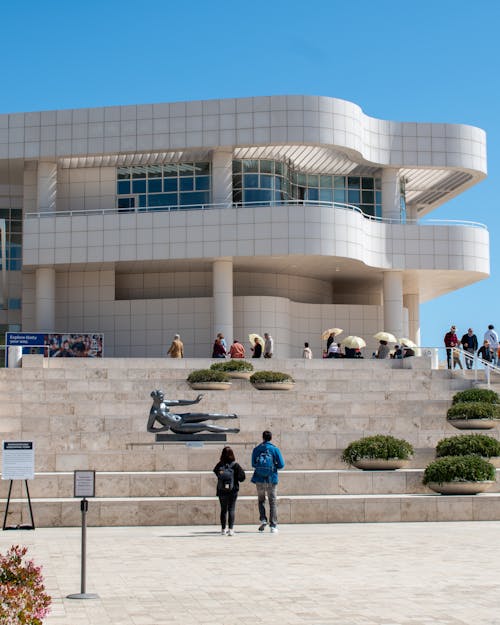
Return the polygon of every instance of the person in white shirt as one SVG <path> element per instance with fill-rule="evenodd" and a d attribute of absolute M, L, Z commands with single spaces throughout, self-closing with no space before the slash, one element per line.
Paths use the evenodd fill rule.
<path fill-rule="evenodd" d="M 312 351 L 309 346 L 309 343 L 307 342 L 304 343 L 303 354 L 303 358 L 306 359 L 312 359 Z"/>
<path fill-rule="evenodd" d="M 494 327 L 491 323 L 488 328 L 483 337 L 485 341 L 488 341 L 490 349 L 492 352 L 492 361 L 495 367 L 498 363 L 498 354 L 499 340 L 498 335 L 494 329 Z"/>
<path fill-rule="evenodd" d="M 264 345 L 264 358 L 272 358 L 273 352 L 273 339 L 270 334 L 266 332 L 264 335 L 265 342 Z"/>
<path fill-rule="evenodd" d="M 339 348 L 338 344 L 334 341 L 333 341 L 328 348 L 327 357 L 328 358 L 338 358 L 340 355 Z"/>

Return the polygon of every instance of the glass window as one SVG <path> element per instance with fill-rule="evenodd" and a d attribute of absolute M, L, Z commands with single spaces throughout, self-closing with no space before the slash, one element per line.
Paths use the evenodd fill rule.
<path fill-rule="evenodd" d="M 207 196 L 206 192 L 190 192 L 186 193 L 180 193 L 180 206 L 199 205 L 207 203 Z"/>
<path fill-rule="evenodd" d="M 315 188 L 308 188 L 307 190 L 307 194 L 306 199 L 309 200 L 314 201 L 318 201 L 319 199 L 319 190 Z"/>
<path fill-rule="evenodd" d="M 348 177 L 348 188 L 353 189 L 359 189 L 360 187 L 360 178 L 358 177 Z"/>
<path fill-rule="evenodd" d="M 148 192 L 151 193 L 160 193 L 162 190 L 162 180 L 157 178 L 153 178 L 153 179 L 148 180 Z"/>
<path fill-rule="evenodd" d="M 250 172 L 257 173 L 259 168 L 259 160 L 248 159 L 242 161 L 243 171 L 246 172 Z"/>
<path fill-rule="evenodd" d="M 160 166 L 148 166 L 148 177 L 151 178 L 161 178 L 162 176 L 162 167 Z"/>
<path fill-rule="evenodd" d="M 364 177 L 362 179 L 362 188 L 365 189 L 373 189 L 374 187 L 374 178 Z"/>
<path fill-rule="evenodd" d="M 268 203 L 272 201 L 273 197 L 273 192 L 270 190 L 254 190 L 245 190 L 245 202 L 253 203 L 263 202 Z"/>
<path fill-rule="evenodd" d="M 271 174 L 274 173 L 274 161 L 268 160 L 261 160 L 260 163 L 260 169 L 261 173 L 267 173 Z"/>
<path fill-rule="evenodd" d="M 326 202 L 332 202 L 333 200 L 333 191 L 330 189 L 321 189 L 320 192 L 320 200 Z"/>
<path fill-rule="evenodd" d="M 276 163 L 275 161 L 275 171 L 276 175 L 280 175 L 283 176 L 284 174 L 284 168 L 283 163 L 277 161 Z"/>
<path fill-rule="evenodd" d="M 362 203 L 365 204 L 373 204 L 374 202 L 374 192 L 372 191 L 364 191 L 363 189 L 362 194 Z"/>
<path fill-rule="evenodd" d="M 179 173 L 179 176 L 190 176 L 194 175 L 195 168 L 194 163 L 180 163 L 177 165 Z"/>
<path fill-rule="evenodd" d="M 274 176 L 261 174 L 260 179 L 260 184 L 261 188 L 270 189 L 274 188 L 273 187 L 273 177 Z"/>
<path fill-rule="evenodd" d="M 128 180 L 122 180 L 117 183 L 118 190 L 118 194 L 121 195 L 125 195 L 130 194 L 130 181 Z"/>
<path fill-rule="evenodd" d="M 242 186 L 242 176 L 238 174 L 234 175 L 233 176 L 233 188 L 235 188 L 240 189 Z"/>
<path fill-rule="evenodd" d="M 170 192 L 177 191 L 178 187 L 178 179 L 176 178 L 165 178 L 163 182 L 163 190 L 166 192 Z"/>
<path fill-rule="evenodd" d="M 163 165 L 163 176 L 166 177 L 177 177 L 178 174 L 178 170 L 177 165 L 173 164 L 169 164 L 167 165 Z"/>
<path fill-rule="evenodd" d="M 198 190 L 209 190 L 210 188 L 210 180 L 209 176 L 201 176 L 195 178 L 196 188 Z"/>
<path fill-rule="evenodd" d="M 333 198 L 334 196 L 334 202 L 341 203 L 345 203 L 345 190 L 343 189 L 336 189 L 335 188 Z"/>
<path fill-rule="evenodd" d="M 198 162 L 194 163 L 194 168 L 197 176 L 200 175 L 205 175 L 210 174 L 210 162 Z"/>
<path fill-rule="evenodd" d="M 179 183 L 180 183 L 180 187 L 179 187 L 181 191 L 189 191 L 193 190 L 194 186 L 194 179 L 191 177 L 187 177 L 183 178 L 180 178 Z"/>
<path fill-rule="evenodd" d="M 333 177 L 334 181 L 334 186 L 336 189 L 345 188 L 346 184 L 346 178 L 343 176 L 335 176 Z"/>
<path fill-rule="evenodd" d="M 377 190 L 381 190 L 381 178 L 375 178 L 374 181 L 375 185 L 375 189 Z"/>
<path fill-rule="evenodd" d="M 131 170 L 132 174 L 132 178 L 137 179 L 146 178 L 146 169 L 143 167 L 132 167 Z"/>
<path fill-rule="evenodd" d="M 117 173 L 117 179 L 129 179 L 130 177 L 130 169 L 128 168 L 118 168 Z"/>
<path fill-rule="evenodd" d="M 349 204 L 353 204 L 358 205 L 360 202 L 360 191 L 356 190 L 352 190 L 350 189 L 348 190 L 347 203 Z"/>
<path fill-rule="evenodd" d="M 134 208 L 135 206 L 135 198 L 131 197 L 124 197 L 122 198 L 118 198 L 117 205 L 118 209 L 123 209 Z"/>
<path fill-rule="evenodd" d="M 332 176 L 320 175 L 320 186 L 323 188 L 332 188 Z"/>
<path fill-rule="evenodd" d="M 145 194 L 139 196 L 139 201 L 138 206 L 141 208 L 143 208 L 147 207 L 147 197 Z"/>
<path fill-rule="evenodd" d="M 245 174 L 243 178 L 244 186 L 246 188 L 258 188 L 259 182 L 258 175 L 252 174 Z"/>
<path fill-rule="evenodd" d="M 146 191 L 146 180 L 133 180 L 132 185 L 132 192 L 135 193 L 145 193 Z"/>
<path fill-rule="evenodd" d="M 318 187 L 319 185 L 319 176 L 317 175 L 313 175 L 309 174 L 307 177 L 307 185 L 310 187 Z"/>

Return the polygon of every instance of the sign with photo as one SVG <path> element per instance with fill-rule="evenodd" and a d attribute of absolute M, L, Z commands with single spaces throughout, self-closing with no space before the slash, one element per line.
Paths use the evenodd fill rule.
<path fill-rule="evenodd" d="M 8 367 L 9 347 L 18 347 L 22 349 L 22 354 L 39 354 L 49 357 L 81 357 L 90 358 L 103 357 L 103 352 L 104 338 L 102 333 L 69 333 L 59 334 L 11 332 L 6 332 L 5 366 Z"/>

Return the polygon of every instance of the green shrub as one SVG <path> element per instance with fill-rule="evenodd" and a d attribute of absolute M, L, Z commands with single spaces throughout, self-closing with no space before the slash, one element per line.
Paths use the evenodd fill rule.
<path fill-rule="evenodd" d="M 229 382 L 230 380 L 229 376 L 225 373 L 221 371 L 216 371 L 209 369 L 203 369 L 201 370 L 196 370 L 190 373 L 186 380 L 190 383 L 207 382 Z"/>
<path fill-rule="evenodd" d="M 484 402 L 475 401 L 477 402 L 467 402 L 455 403 L 447 411 L 447 420 L 466 419 L 500 419 L 500 405 Z"/>
<path fill-rule="evenodd" d="M 212 370 L 218 371 L 243 372 L 248 372 L 254 370 L 253 364 L 249 362 L 242 359 L 232 359 L 230 360 L 222 360 L 219 362 L 213 363 L 210 368 Z"/>
<path fill-rule="evenodd" d="M 452 402 L 453 404 L 467 402 L 477 402 L 496 403 L 500 403 L 499 395 L 494 391 L 487 389 L 472 388 L 474 389 L 469 389 L 458 392 L 453 396 Z"/>
<path fill-rule="evenodd" d="M 294 381 L 291 375 L 285 373 L 265 370 L 254 372 L 254 374 L 250 378 L 250 383 L 293 383 Z"/>
<path fill-rule="evenodd" d="M 403 439 L 398 439 L 388 435 L 374 435 L 376 436 L 365 437 L 351 443 L 347 446 L 342 455 L 342 460 L 348 464 L 352 464 L 356 461 L 362 459 L 383 459 L 387 460 L 394 459 L 399 459 L 406 460 L 413 454 L 414 450 L 412 445 Z"/>
<path fill-rule="evenodd" d="M 486 458 L 496 457 L 500 456 L 500 442 L 497 440 L 485 434 L 466 434 L 443 439 L 439 441 L 436 447 L 436 457 L 453 456 L 476 455 Z"/>
<path fill-rule="evenodd" d="M 447 456 L 438 459 L 429 464 L 425 470 L 422 483 L 427 484 L 432 482 L 440 484 L 447 482 L 471 482 L 495 480 L 495 467 L 483 458 L 475 455 L 468 455 L 466 456 Z"/>

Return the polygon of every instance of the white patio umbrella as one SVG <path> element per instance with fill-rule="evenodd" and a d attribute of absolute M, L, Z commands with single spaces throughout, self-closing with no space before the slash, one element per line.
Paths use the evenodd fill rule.
<path fill-rule="evenodd" d="M 341 344 L 348 348 L 353 349 L 360 349 L 365 347 L 366 343 L 363 338 L 354 335 L 350 335 L 343 340 Z"/>
<path fill-rule="evenodd" d="M 374 338 L 380 341 L 384 341 L 388 342 L 397 343 L 397 341 L 396 337 L 392 334 L 388 332 L 382 331 L 375 333 Z"/>
<path fill-rule="evenodd" d="M 255 339 L 257 339 L 261 346 L 264 347 L 264 339 L 259 335 L 255 333 L 250 333 L 248 337 L 250 344 L 253 346 L 255 342 Z"/>
<path fill-rule="evenodd" d="M 413 348 L 417 347 L 417 346 L 411 339 L 402 337 L 404 338 L 402 338 L 399 339 L 399 344 L 406 347 Z"/>
<path fill-rule="evenodd" d="M 321 336 L 322 339 L 325 340 L 332 334 L 336 336 L 342 333 L 344 329 L 336 328 L 332 328 L 324 331 Z"/>

